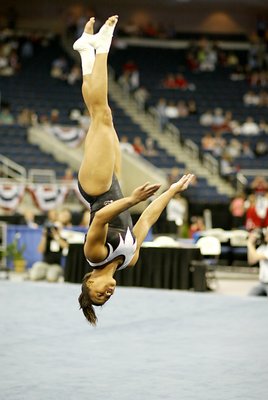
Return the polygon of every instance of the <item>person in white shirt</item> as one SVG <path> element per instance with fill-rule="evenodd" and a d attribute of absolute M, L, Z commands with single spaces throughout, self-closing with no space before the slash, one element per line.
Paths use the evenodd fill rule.
<path fill-rule="evenodd" d="M 252 117 L 247 117 L 246 121 L 242 124 L 240 133 L 244 135 L 258 135 L 260 130 L 258 125 L 254 120 Z"/>
<path fill-rule="evenodd" d="M 259 281 L 258 285 L 252 288 L 249 294 L 253 296 L 268 296 L 268 228 L 263 229 L 264 241 L 261 245 L 256 248 L 256 243 L 258 236 L 254 231 L 249 236 L 247 244 L 248 252 L 248 262 L 251 266 L 259 262 Z"/>

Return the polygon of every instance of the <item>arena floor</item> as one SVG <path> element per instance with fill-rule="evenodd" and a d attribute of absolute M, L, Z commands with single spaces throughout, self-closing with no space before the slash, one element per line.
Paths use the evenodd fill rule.
<path fill-rule="evenodd" d="M 76 299 L 79 293 L 79 285 L 69 284 L 56 284 L 8 281 L 0 281 L 1 306 L 0 311 L 0 331 L 1 335 L 0 350 L 1 367 L 0 380 L 0 399 L 11 400 L 87 400 L 105 398 L 112 400 L 146 400 L 150 399 L 195 400 L 250 400 L 266 398 L 268 388 L 267 377 L 267 339 L 268 325 L 267 298 L 256 298 L 244 296 L 228 296 L 212 293 L 200 293 L 134 288 L 118 288 L 115 296 L 99 312 L 99 325 L 94 329 L 87 324 L 78 308 Z"/>

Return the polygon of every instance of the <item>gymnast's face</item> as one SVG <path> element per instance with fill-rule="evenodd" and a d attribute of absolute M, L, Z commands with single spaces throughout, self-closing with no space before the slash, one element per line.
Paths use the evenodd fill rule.
<path fill-rule="evenodd" d="M 115 279 L 110 277 L 99 276 L 97 277 L 93 277 L 95 278 L 90 277 L 87 282 L 88 289 L 89 287 L 91 300 L 96 304 L 103 304 L 108 300 L 110 299 L 114 292 L 115 291 L 116 283 Z"/>

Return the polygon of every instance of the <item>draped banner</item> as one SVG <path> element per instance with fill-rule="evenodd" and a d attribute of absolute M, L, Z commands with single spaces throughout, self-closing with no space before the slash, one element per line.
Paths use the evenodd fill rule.
<path fill-rule="evenodd" d="M 37 184 L 33 185 L 29 185 L 28 187 L 38 207 L 43 211 L 47 211 L 58 207 L 62 205 L 66 196 L 68 192 L 68 187 L 63 185 L 60 186 L 56 184 Z"/>
<path fill-rule="evenodd" d="M 70 147 L 77 147 L 85 137 L 85 133 L 83 129 L 78 127 L 64 126 L 57 125 L 49 127 L 49 132 L 54 135 L 57 139 L 61 141 L 65 144 Z"/>
<path fill-rule="evenodd" d="M 25 185 L 23 184 L 13 183 L 7 184 L 1 183 L 0 186 L 0 207 L 1 207 L 8 210 L 15 210 L 18 206 L 22 199 L 25 191 Z"/>

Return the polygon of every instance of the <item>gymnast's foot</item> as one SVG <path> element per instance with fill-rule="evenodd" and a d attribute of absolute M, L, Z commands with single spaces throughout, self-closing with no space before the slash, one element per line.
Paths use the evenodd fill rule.
<path fill-rule="evenodd" d="M 116 15 L 107 19 L 107 20 L 98 33 L 94 35 L 90 34 L 89 34 L 85 31 L 81 37 L 78 41 L 83 38 L 85 41 L 83 39 L 83 43 L 86 43 L 88 47 L 89 46 L 93 46 L 96 51 L 97 54 L 104 53 L 108 53 L 109 51 L 113 35 L 114 30 L 118 20 L 118 16 Z M 75 46 L 77 42 L 74 45 L 74 49 L 76 50 Z"/>
<path fill-rule="evenodd" d="M 73 45 L 73 49 L 80 52 L 81 51 L 86 50 L 90 45 L 90 36 L 93 36 L 94 30 L 93 31 L 95 20 L 95 19 L 93 16 L 86 24 L 84 30 L 84 31 L 80 38 L 76 40 L 76 41 Z"/>

